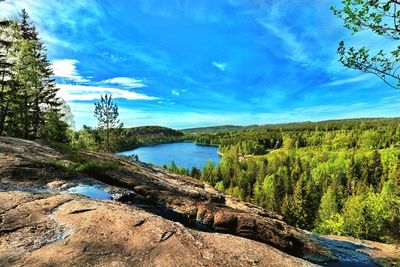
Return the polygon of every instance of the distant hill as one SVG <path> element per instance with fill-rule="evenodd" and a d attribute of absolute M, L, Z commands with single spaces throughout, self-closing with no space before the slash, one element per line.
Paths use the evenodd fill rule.
<path fill-rule="evenodd" d="M 215 132 L 222 132 L 238 130 L 239 130 L 245 127 L 244 126 L 228 125 L 224 125 L 220 126 L 217 126 L 203 127 L 184 129 L 180 131 L 186 134 L 196 133 Z"/>
<path fill-rule="evenodd" d="M 275 124 L 251 125 L 245 126 L 233 125 L 211 126 L 207 127 L 203 127 L 184 129 L 180 131 L 186 134 L 194 134 L 217 133 L 221 133 L 225 132 L 245 130 L 256 129 L 283 129 L 287 130 L 294 129 L 305 128 L 326 127 L 331 128 L 352 127 L 353 125 L 357 125 L 361 123 L 365 123 L 367 127 L 376 124 L 385 124 L 400 123 L 400 118 L 399 117 L 395 118 L 361 118 L 341 119 L 318 121 L 313 122 L 311 121 L 298 122 L 282 123 Z"/>
<path fill-rule="evenodd" d="M 170 128 L 159 126 L 142 126 L 138 127 L 124 128 L 124 130 L 129 132 L 138 136 L 183 136 L 183 134 L 181 131 Z"/>
<path fill-rule="evenodd" d="M 170 128 L 158 126 L 139 126 L 141 127 L 123 128 L 123 142 L 120 146 L 120 150 L 122 151 L 136 148 L 140 146 L 173 142 L 180 141 L 183 139 L 184 135 L 181 131 L 175 130 Z"/>

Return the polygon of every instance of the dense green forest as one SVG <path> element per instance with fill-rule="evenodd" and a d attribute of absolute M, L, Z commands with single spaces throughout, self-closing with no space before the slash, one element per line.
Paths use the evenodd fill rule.
<path fill-rule="evenodd" d="M 192 132 L 190 136 L 196 142 L 220 145 L 220 151 L 224 153 L 221 162 L 217 165 L 209 161 L 202 171 L 193 168 L 190 172 L 173 164 L 166 168 L 179 173 L 188 174 L 210 184 L 220 191 L 261 206 L 284 216 L 286 221 L 301 228 L 315 231 L 319 233 L 345 235 L 387 242 L 400 241 L 400 119 L 359 119 L 357 120 L 343 120 L 312 123 L 303 123 L 280 125 L 272 125 L 244 128 L 237 131 L 216 132 L 210 127 L 208 132 L 200 131 L 196 133 Z"/>
<path fill-rule="evenodd" d="M 63 119 L 64 115 L 63 110 L 68 110 L 67 105 L 60 99 L 56 96 L 58 90 L 52 77 L 53 75 L 51 64 L 47 58 L 46 48 L 40 40 L 38 31 L 35 26 L 30 23 L 28 13 L 23 9 L 18 20 L 0 20 L 0 135 L 5 135 L 30 139 L 36 139 L 51 140 L 61 142 L 68 142 L 67 132 L 68 126 L 67 122 Z"/>

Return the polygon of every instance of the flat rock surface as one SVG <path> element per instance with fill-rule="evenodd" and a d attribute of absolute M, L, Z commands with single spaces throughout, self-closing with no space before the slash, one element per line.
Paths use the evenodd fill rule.
<path fill-rule="evenodd" d="M 0 212 L 1 216 L 0 239 L 0 266 L 16 265 L 23 266 L 142 266 L 311 266 L 308 262 L 288 255 L 265 244 L 240 237 L 224 234 L 204 232 L 186 228 L 182 224 L 173 222 L 134 207 L 112 201 L 99 201 L 76 196 L 61 194 L 39 194 L 16 192 L 0 192 Z"/>

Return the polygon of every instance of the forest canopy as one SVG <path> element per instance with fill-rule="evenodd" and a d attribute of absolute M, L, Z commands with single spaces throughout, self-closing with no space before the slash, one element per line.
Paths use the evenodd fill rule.
<path fill-rule="evenodd" d="M 208 128 L 208 133 L 203 129 L 191 130 L 188 138 L 203 144 L 220 145 L 219 150 L 223 155 L 219 165 L 209 162 L 202 171 L 196 169 L 186 170 L 186 174 L 191 175 L 213 186 L 220 191 L 261 206 L 284 216 L 286 221 L 301 228 L 324 234 L 346 235 L 361 238 L 389 242 L 399 242 L 400 235 L 400 119 L 360 119 L 356 120 L 342 120 L 313 123 L 305 123 L 243 127 L 239 130 L 225 130 Z M 167 169 L 184 174 L 184 169 L 171 165 Z"/>

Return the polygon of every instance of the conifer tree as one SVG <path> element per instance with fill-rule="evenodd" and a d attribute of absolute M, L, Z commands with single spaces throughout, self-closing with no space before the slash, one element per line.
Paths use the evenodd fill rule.
<path fill-rule="evenodd" d="M 283 199 L 281 209 L 281 213 L 284 217 L 286 222 L 287 222 L 290 224 L 294 224 L 296 221 L 294 212 L 293 200 L 291 196 L 287 194 L 286 194 L 284 198 Z"/>
<path fill-rule="evenodd" d="M 0 23 L 0 136 L 3 135 L 4 130 L 5 126 L 6 117 L 8 113 L 10 104 L 10 86 L 12 82 L 11 74 L 12 76 L 11 70 L 12 65 L 10 61 L 7 57 L 10 48 L 12 44 L 9 37 L 8 29 L 11 25 L 11 21 L 7 20 L 1 20 Z"/>
<path fill-rule="evenodd" d="M 105 138 L 104 137 L 105 145 L 105 149 L 107 152 L 111 152 L 111 149 L 116 140 L 111 140 L 112 131 L 115 129 L 121 129 L 123 125 L 119 120 L 118 117 L 119 116 L 117 104 L 112 101 L 112 96 L 106 94 L 105 96 L 101 95 L 100 102 L 95 103 L 95 108 L 94 115 L 98 121 L 98 128 L 104 132 Z"/>
<path fill-rule="evenodd" d="M 0 135 L 5 134 L 16 137 L 22 137 L 26 139 L 35 139 L 39 137 L 39 132 L 41 127 L 45 127 L 50 121 L 54 124 L 54 118 L 62 119 L 62 115 L 59 108 L 61 101 L 56 95 L 58 90 L 52 77 L 53 73 L 50 62 L 47 58 L 47 52 L 45 47 L 40 40 L 38 31 L 30 22 L 28 13 L 23 9 L 20 14 L 21 19 L 18 21 L 8 21 L 0 23 L 1 29 L 0 35 L 1 39 L 0 56 L 0 78 L 1 82 L 0 105 Z M 47 113 L 57 113 L 57 116 L 52 115 Z M 61 125 L 57 123 L 53 125 Z"/>
<path fill-rule="evenodd" d="M 296 219 L 296 226 L 300 227 L 301 228 L 306 228 L 307 226 L 307 218 L 305 208 L 305 198 L 306 194 L 305 189 L 305 183 L 302 177 L 296 183 L 296 185 L 293 194 L 293 205 L 294 215 Z"/>

